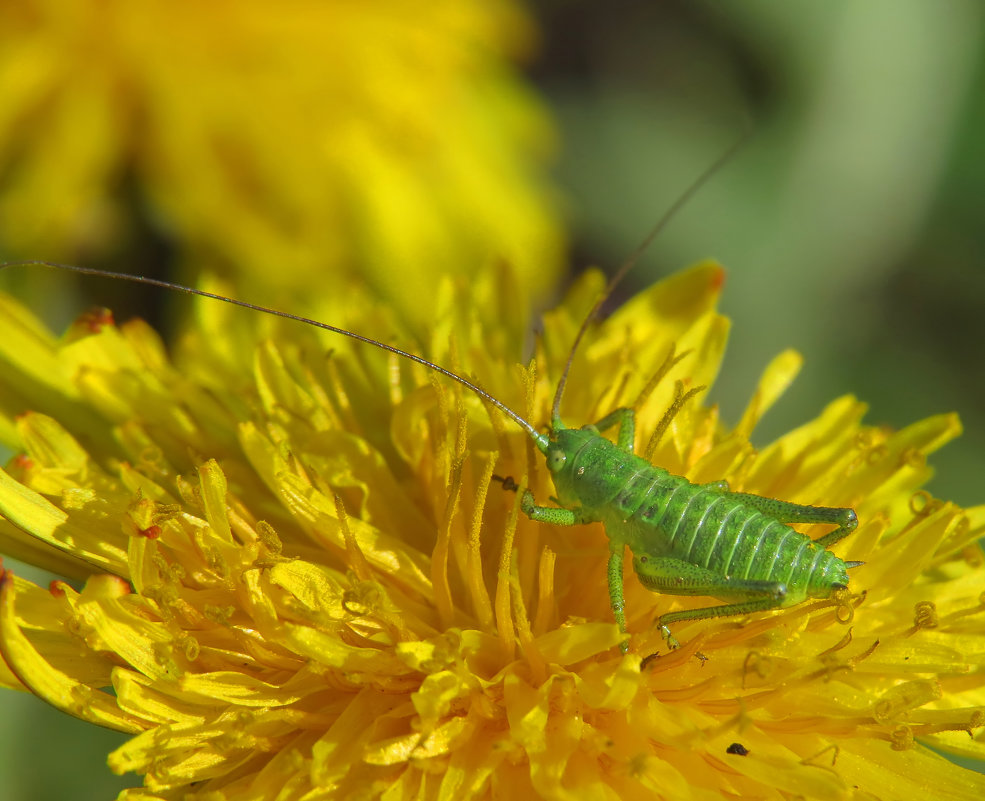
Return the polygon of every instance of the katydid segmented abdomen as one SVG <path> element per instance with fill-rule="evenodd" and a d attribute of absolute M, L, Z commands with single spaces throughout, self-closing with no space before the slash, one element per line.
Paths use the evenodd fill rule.
<path fill-rule="evenodd" d="M 749 494 L 730 492 L 725 481 L 696 485 L 632 454 L 633 412 L 625 409 L 612 413 L 598 426 L 567 430 L 556 421 L 550 442 L 543 447 L 562 509 L 535 506 L 531 493 L 524 495 L 522 508 L 532 519 L 559 524 L 602 522 L 610 541 L 609 578 L 610 600 L 617 623 L 626 632 L 623 607 L 622 560 L 626 545 L 632 550 L 634 568 L 642 584 L 653 591 L 676 595 L 709 596 L 725 601 L 723 605 L 666 613 L 657 622 L 670 647 L 679 646 L 667 625 L 676 621 L 743 614 L 794 605 L 810 598 L 825 598 L 848 585 L 847 570 L 859 563 L 844 561 L 826 549 L 858 526 L 852 509 L 800 505 Z M 815 541 L 787 525 L 794 522 L 835 524 L 837 528 Z M 619 445 L 600 437 L 597 429 L 620 423 Z"/>
<path fill-rule="evenodd" d="M 768 515 L 744 497 L 713 486 L 696 485 L 659 467 L 650 467 L 649 471 L 636 474 L 619 493 L 614 504 L 602 515 L 608 529 L 618 531 L 621 525 L 637 559 L 647 558 L 635 566 L 642 579 L 646 571 L 642 568 L 656 559 L 676 559 L 725 577 L 778 583 L 785 587 L 783 606 L 795 604 L 809 597 L 828 597 L 835 585 L 847 585 L 848 578 L 844 562 L 828 550 L 814 545 L 810 538 Z M 718 592 L 711 595 L 728 601 L 726 592 Z M 700 594 L 682 590 L 675 594 Z"/>

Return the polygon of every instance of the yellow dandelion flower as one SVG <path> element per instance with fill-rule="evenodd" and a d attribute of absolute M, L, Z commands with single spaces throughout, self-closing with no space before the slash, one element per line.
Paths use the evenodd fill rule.
<path fill-rule="evenodd" d="M 2 436 L 19 450 L 0 477 L 0 531 L 6 551 L 86 581 L 41 588 L 7 572 L 0 601 L 0 637 L 7 685 L 24 687 L 72 715 L 135 735 L 109 757 L 113 770 L 142 774 L 145 788 L 124 793 L 128 799 L 507 798 L 605 799 L 858 798 L 982 798 L 985 778 L 935 755 L 937 750 L 979 758 L 985 753 L 985 568 L 976 540 L 985 530 L 985 507 L 963 510 L 923 493 L 927 455 L 959 432 L 954 416 L 932 418 L 898 432 L 861 424 L 864 406 L 850 396 L 831 402 L 817 418 L 757 453 L 749 433 L 797 372 L 800 358 L 788 351 L 771 363 L 738 426 L 726 428 L 714 407 L 691 403 L 668 416 L 681 387 L 711 384 L 721 361 L 728 324 L 715 310 L 722 269 L 706 263 L 656 285 L 599 326 L 576 357 L 563 410 L 569 422 L 591 420 L 639 396 L 638 433 L 664 430 L 651 449 L 654 462 L 699 483 L 726 478 L 737 491 L 857 509 L 860 527 L 835 548 L 845 559 L 862 560 L 846 593 L 779 611 L 677 624 L 681 648 L 669 653 L 651 622 L 658 614 L 702 602 L 650 593 L 626 570 L 630 651 L 623 655 L 606 588 L 607 535 L 599 525 L 561 528 L 530 522 L 491 476 L 511 474 L 544 499 L 552 489 L 527 436 L 480 399 L 416 364 L 310 329 L 273 320 L 246 373 L 227 366 L 223 333 L 240 310 L 204 303 L 175 366 L 152 331 L 138 320 L 117 328 L 105 314 L 89 315 L 58 341 L 9 300 L 0 314 L 0 357 L 5 361 Z M 463 373 L 478 376 L 491 393 L 532 421 L 544 421 L 573 333 L 602 280 L 590 273 L 546 320 L 534 363 L 519 366 L 523 327 L 504 283 L 488 274 L 474 287 L 443 281 L 427 355 Z M 374 334 L 392 323 L 357 296 L 339 323 Z"/>
<path fill-rule="evenodd" d="M 532 49 L 535 33 L 515 0 L 379 0 L 373 3 L 246 0 L 200 3 L 165 0 L 20 0 L 0 6 L 0 244 L 7 255 L 88 261 L 114 255 L 134 232 L 133 214 L 149 218 L 188 262 L 240 273 L 240 287 L 304 300 L 324 275 L 357 274 L 407 314 L 428 319 L 433 275 L 504 259 L 515 265 L 525 293 L 547 290 L 559 265 L 563 237 L 543 166 L 554 145 L 549 116 L 513 66 Z"/>

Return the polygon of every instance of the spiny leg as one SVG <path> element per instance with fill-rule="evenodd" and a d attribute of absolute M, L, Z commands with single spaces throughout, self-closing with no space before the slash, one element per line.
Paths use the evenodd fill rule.
<path fill-rule="evenodd" d="M 624 544 L 614 543 L 610 540 L 610 552 L 607 568 L 609 598 L 614 617 L 621 633 L 627 633 L 624 609 L 625 605 L 623 585 L 623 560 Z M 555 525 L 571 526 L 595 521 L 586 515 L 579 509 L 574 510 L 563 508 L 537 506 L 531 493 L 527 490 L 521 500 L 521 509 L 530 519 Z M 620 650 L 625 654 L 628 650 L 628 639 L 620 642 Z"/>
<path fill-rule="evenodd" d="M 610 539 L 610 552 L 607 568 L 609 598 L 614 617 L 621 633 L 627 633 L 624 609 L 625 605 L 624 596 L 622 567 L 624 548 L 622 543 L 613 543 Z M 521 501 L 521 510 L 532 520 L 562 526 L 570 526 L 596 521 L 587 515 L 580 509 L 573 510 L 559 507 L 543 507 L 536 504 L 532 494 L 529 490 L 524 492 Z M 517 491 L 518 487 L 510 477 L 502 478 L 493 475 L 494 479 L 501 481 L 507 490 Z M 628 652 L 628 639 L 620 643 L 620 648 L 623 653 Z"/>
<path fill-rule="evenodd" d="M 521 498 L 520 510 L 532 520 L 560 526 L 572 526 L 587 522 L 594 522 L 593 518 L 588 518 L 577 510 L 573 510 L 560 507 L 547 507 L 537 505 L 534 497 L 530 490 L 525 490 Z M 502 477 L 494 474 L 491 478 L 503 484 L 504 490 L 516 492 L 520 488 L 511 476 Z"/>
<path fill-rule="evenodd" d="M 624 610 L 625 604 L 623 582 L 623 564 L 624 544 L 610 541 L 610 551 L 607 568 L 609 596 L 613 615 L 621 633 L 626 634 L 627 630 Z M 629 643 L 627 638 L 620 643 L 620 651 L 625 654 L 628 650 Z"/>
<path fill-rule="evenodd" d="M 828 523 L 836 525 L 836 529 L 814 541 L 817 546 L 827 548 L 850 534 L 857 528 L 858 522 L 857 515 L 853 509 L 848 508 L 801 505 L 746 493 L 732 493 L 731 497 L 741 501 L 783 524 L 802 523 Z"/>
<path fill-rule="evenodd" d="M 764 597 L 756 598 L 752 600 L 695 609 L 666 613 L 658 618 L 657 625 L 669 648 L 674 649 L 681 647 L 679 641 L 674 637 L 669 628 L 669 624 L 687 620 L 697 620 L 721 617 L 739 616 L 779 608 L 782 597 L 777 598 L 775 594 L 771 594 Z"/>
<path fill-rule="evenodd" d="M 665 613 L 656 622 L 670 649 L 679 648 L 679 643 L 670 631 L 669 624 L 674 622 L 740 615 L 777 608 L 781 605 L 787 592 L 785 584 L 779 582 L 744 579 L 720 575 L 708 569 L 683 560 L 642 554 L 633 556 L 634 569 L 643 585 L 653 591 L 673 595 L 728 597 L 737 598 L 735 602 L 709 607 Z"/>

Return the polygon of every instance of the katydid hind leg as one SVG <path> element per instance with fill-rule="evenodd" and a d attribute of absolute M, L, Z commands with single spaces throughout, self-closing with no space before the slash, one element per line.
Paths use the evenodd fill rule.
<path fill-rule="evenodd" d="M 674 622 L 749 614 L 780 607 L 787 592 L 785 584 L 779 582 L 723 576 L 713 571 L 686 561 L 669 557 L 658 557 L 643 554 L 634 556 L 634 569 L 643 585 L 653 591 L 673 595 L 724 597 L 734 599 L 726 604 L 667 613 L 658 618 L 657 625 L 671 649 L 679 647 L 679 643 L 670 631 L 668 625 Z"/>
<path fill-rule="evenodd" d="M 827 548 L 849 535 L 857 528 L 858 520 L 855 511 L 851 508 L 802 505 L 747 493 L 732 493 L 731 497 L 742 502 L 781 523 L 787 524 L 804 523 L 829 523 L 837 526 L 837 528 L 814 541 L 817 546 Z"/>
<path fill-rule="evenodd" d="M 681 610 L 663 614 L 657 619 L 656 624 L 670 649 L 680 648 L 680 644 L 669 628 L 669 624 L 689 620 L 695 620 L 746 615 L 778 608 L 780 603 L 775 597 L 767 596 L 745 601 L 687 610 Z"/>

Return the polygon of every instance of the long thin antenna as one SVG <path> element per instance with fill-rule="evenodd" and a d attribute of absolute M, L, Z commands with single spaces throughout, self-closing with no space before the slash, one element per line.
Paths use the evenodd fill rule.
<path fill-rule="evenodd" d="M 540 445 L 546 443 L 546 436 L 540 433 L 526 420 L 480 387 L 461 376 L 422 357 L 360 334 L 313 319 L 168 281 L 120 272 L 40 260 L 0 263 L 0 270 L 20 266 L 42 266 L 92 276 L 154 286 L 173 291 L 220 301 L 243 308 L 298 322 L 348 337 L 405 358 L 431 369 L 459 383 L 476 394 L 508 416 L 522 428 Z"/>
<path fill-rule="evenodd" d="M 654 225 L 642 241 L 623 263 L 609 281 L 604 291 L 583 321 L 572 344 L 564 369 L 556 390 L 552 406 L 552 429 L 556 430 L 561 425 L 560 406 L 570 370 L 576 352 L 589 326 L 596 318 L 602 306 L 656 238 L 676 215 L 704 185 L 717 172 L 728 162 L 745 142 L 750 134 L 748 129 L 705 170 L 690 185 L 673 203 Z"/>

